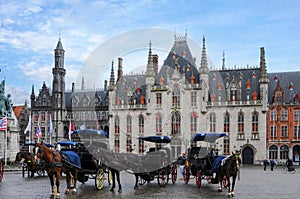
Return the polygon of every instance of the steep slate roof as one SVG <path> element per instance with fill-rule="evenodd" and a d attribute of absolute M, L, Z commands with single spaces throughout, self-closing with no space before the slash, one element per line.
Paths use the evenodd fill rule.
<path fill-rule="evenodd" d="M 211 101 L 211 94 L 214 92 L 217 100 L 219 92 L 221 93 L 221 101 L 225 101 L 227 100 L 226 93 L 226 83 L 228 80 L 230 84 L 234 77 L 236 81 L 241 81 L 241 98 L 240 100 L 246 101 L 247 99 L 247 90 L 246 85 L 248 80 L 250 81 L 251 85 L 249 92 L 250 92 L 250 99 L 252 99 L 252 95 L 255 90 L 257 93 L 257 99 L 261 98 L 260 97 L 259 95 L 260 91 L 259 84 L 260 73 L 260 69 L 258 68 L 251 68 L 247 69 L 240 69 L 230 70 L 210 71 L 209 76 L 209 101 Z M 222 87 L 221 91 L 218 90 L 218 83 L 221 82 Z"/>
<path fill-rule="evenodd" d="M 105 105 L 105 99 L 107 95 L 107 91 L 103 90 L 97 91 L 92 91 L 78 90 L 80 91 L 70 92 L 66 92 L 65 95 L 66 106 L 67 110 L 71 110 L 72 108 L 72 97 L 74 94 L 77 98 L 78 97 L 80 103 L 81 103 L 84 96 L 87 96 L 92 104 L 94 104 L 94 100 L 95 96 L 101 97 L 100 98 L 100 105 Z"/>
<path fill-rule="evenodd" d="M 284 94 L 284 102 L 287 103 L 291 103 L 289 102 L 293 101 L 293 97 L 297 92 L 299 95 L 300 91 L 300 83 L 299 85 L 300 77 L 300 71 L 294 71 L 292 72 L 286 72 L 274 73 L 270 73 L 268 74 L 270 82 L 269 81 L 269 86 L 268 93 L 269 91 L 268 101 L 271 105 L 274 101 L 274 91 L 276 87 L 277 83 L 276 79 L 278 79 L 279 82 L 281 87 L 282 87 Z M 290 86 L 292 82 L 293 88 L 293 90 L 290 90 Z"/>
<path fill-rule="evenodd" d="M 199 78 L 198 71 L 195 64 L 194 59 L 191 53 L 187 43 L 186 37 L 180 37 L 179 39 L 175 39 L 175 40 L 174 44 L 158 74 L 156 77 L 156 84 L 160 84 L 160 79 L 162 76 L 164 80 L 164 84 L 168 84 L 167 72 L 171 78 L 174 71 L 178 67 L 181 74 L 185 74 L 185 75 L 187 82 L 190 82 L 190 77 L 193 75 L 195 78 L 195 83 L 199 83 Z M 175 66 L 175 59 L 176 59 L 178 58 L 177 62 L 179 66 Z"/>
<path fill-rule="evenodd" d="M 119 97 L 126 102 L 127 100 L 127 93 L 130 92 L 132 93 L 132 96 L 136 98 L 136 104 L 140 104 L 140 97 L 143 96 L 144 96 L 146 100 L 146 93 L 145 76 L 143 75 L 125 75 L 117 82 L 116 87 L 117 85 L 117 96 L 115 97 Z M 136 92 L 138 91 L 138 87 L 140 87 L 141 91 L 140 93 Z M 145 103 L 146 105 L 146 101 L 145 99 Z"/>

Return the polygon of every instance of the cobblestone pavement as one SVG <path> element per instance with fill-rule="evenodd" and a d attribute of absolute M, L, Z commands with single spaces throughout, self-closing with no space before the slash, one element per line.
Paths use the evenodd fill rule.
<path fill-rule="evenodd" d="M 131 199 L 138 198 L 144 199 L 153 198 L 168 198 L 172 199 L 177 198 L 227 198 L 227 194 L 225 190 L 220 193 L 217 190 L 217 185 L 213 184 L 209 184 L 203 179 L 200 190 L 196 187 L 194 178 L 187 185 L 181 180 L 177 180 L 176 184 L 169 184 L 163 188 L 158 185 L 156 180 L 143 186 L 138 190 L 133 190 L 134 182 L 134 176 L 125 172 L 121 172 L 121 181 L 123 186 L 123 190 L 121 193 L 108 191 L 110 188 L 107 182 L 103 190 L 97 191 L 94 185 L 94 180 L 91 179 L 85 184 L 78 183 L 78 192 L 76 196 L 71 195 L 69 196 L 62 194 L 61 198 L 73 199 L 74 198 L 85 198 L 89 199 L 98 198 L 121 198 Z M 235 198 L 249 199 L 256 198 L 284 198 L 293 199 L 300 198 L 300 187 L 299 183 L 300 179 L 300 169 L 298 166 L 295 174 L 282 174 L 280 166 L 277 166 L 273 172 L 269 169 L 265 172 L 261 166 L 245 166 L 241 168 L 241 173 L 240 180 L 236 182 L 235 194 Z M 49 198 L 50 189 L 50 185 L 48 177 L 22 178 L 20 171 L 14 171 L 10 172 L 5 172 L 4 177 L 0 185 L 0 198 L 3 199 L 13 198 L 32 199 Z M 63 178 L 61 182 L 61 192 L 65 191 L 66 185 L 65 178 Z"/>

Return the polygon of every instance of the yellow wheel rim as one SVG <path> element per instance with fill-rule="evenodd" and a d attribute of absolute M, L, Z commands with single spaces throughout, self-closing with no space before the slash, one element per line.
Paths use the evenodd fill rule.
<path fill-rule="evenodd" d="M 100 190 L 103 188 L 104 184 L 104 172 L 101 168 L 101 170 L 98 170 L 97 175 L 95 181 L 96 179 L 96 187 L 99 191 Z"/>

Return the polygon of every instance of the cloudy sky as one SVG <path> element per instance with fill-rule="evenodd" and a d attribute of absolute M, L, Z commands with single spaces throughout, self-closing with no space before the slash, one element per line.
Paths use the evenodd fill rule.
<path fill-rule="evenodd" d="M 60 35 L 65 50 L 66 90 L 71 89 L 71 84 L 84 76 L 87 60 L 97 57 L 96 61 L 107 69 L 111 64 L 111 60 L 117 60 L 118 55 L 124 57 L 124 70 L 129 73 L 133 71 L 140 72 L 144 69 L 135 70 L 147 62 L 147 55 L 146 51 L 149 41 L 152 41 L 153 51 L 159 55 L 161 60 L 165 59 L 166 52 L 171 49 L 173 40 L 172 34 L 183 35 L 187 32 L 188 38 L 201 47 L 202 38 L 205 34 L 207 52 L 213 67 L 220 67 L 222 63 L 222 53 L 225 52 L 226 67 L 259 66 L 259 47 L 265 47 L 268 72 L 292 71 L 299 70 L 300 58 L 299 54 L 300 44 L 300 17 L 299 13 L 300 1 L 294 0 L 286 1 L 260 0 L 244 1 L 228 0 L 224 1 L 216 0 L 200 0 L 196 1 L 180 0 L 144 0 L 134 1 L 102 0 L 98 1 L 70 0 L 49 1 L 37 0 L 11 1 L 3 0 L 0 6 L 0 80 L 6 79 L 6 94 L 11 93 L 13 104 L 24 104 L 25 100 L 29 100 L 32 84 L 37 94 L 43 83 L 51 87 L 54 58 L 53 51 Z M 165 30 L 156 34 L 149 32 L 150 27 Z M 101 86 L 99 82 L 88 85 L 87 87 L 97 88 Z M 105 79 L 109 78 L 103 69 L 101 76 Z M 199 57 L 197 49 L 192 56 Z M 123 41 L 122 48 L 116 40 Z M 168 42 L 164 42 L 166 36 L 170 36 Z M 172 33 L 163 35 L 168 31 Z M 126 39 L 128 35 L 131 40 Z"/>

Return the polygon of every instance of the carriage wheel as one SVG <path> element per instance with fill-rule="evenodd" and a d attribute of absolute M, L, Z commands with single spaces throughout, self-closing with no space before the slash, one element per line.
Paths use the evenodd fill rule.
<path fill-rule="evenodd" d="M 0 160 L 0 183 L 2 181 L 4 173 L 4 165 L 2 160 Z"/>
<path fill-rule="evenodd" d="M 167 185 L 169 178 L 166 170 L 164 169 L 163 169 L 159 171 L 158 176 L 158 183 L 161 187 L 165 187 Z"/>
<path fill-rule="evenodd" d="M 111 170 L 108 170 L 108 175 L 107 173 L 108 179 L 107 179 L 110 186 L 112 183 L 112 174 Z"/>
<path fill-rule="evenodd" d="M 172 182 L 174 185 L 177 179 L 177 167 L 178 166 L 174 165 L 172 167 L 172 174 L 171 172 L 172 178 Z"/>
<path fill-rule="evenodd" d="M 197 188 L 200 188 L 201 186 L 201 172 L 198 170 L 196 173 L 196 184 Z"/>
<path fill-rule="evenodd" d="M 190 175 L 189 168 L 185 166 L 184 169 L 184 180 L 185 184 L 188 184 L 190 177 Z"/>
<path fill-rule="evenodd" d="M 226 176 L 224 176 L 222 180 L 223 187 L 226 188 L 227 188 L 228 184 L 228 180 Z"/>
<path fill-rule="evenodd" d="M 102 169 L 98 169 L 97 172 L 95 179 L 95 185 L 97 189 L 97 190 L 101 190 L 103 188 L 104 184 L 104 171 Z"/>

